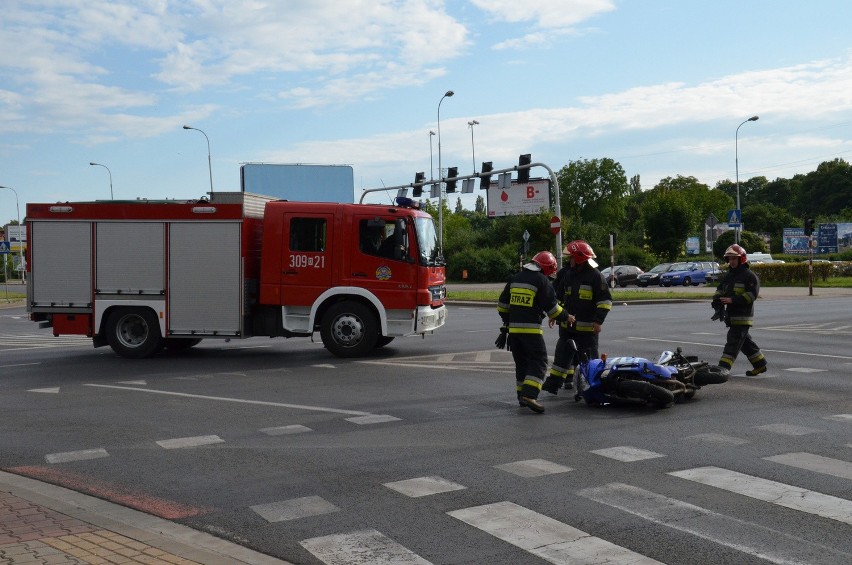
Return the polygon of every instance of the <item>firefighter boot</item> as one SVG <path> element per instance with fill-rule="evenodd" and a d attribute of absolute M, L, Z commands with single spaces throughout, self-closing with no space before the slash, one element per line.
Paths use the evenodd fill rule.
<path fill-rule="evenodd" d="M 533 411 L 540 414 L 545 412 L 545 408 L 537 399 L 529 397 L 523 396 L 522 395 L 521 400 L 525 406 L 529 408 Z"/>
<path fill-rule="evenodd" d="M 767 371 L 767 369 L 766 365 L 765 365 L 761 367 L 757 367 L 750 370 L 746 371 L 746 375 L 749 376 L 754 376 L 758 375 Z"/>
<path fill-rule="evenodd" d="M 549 375 L 545 380 L 542 386 L 542 390 L 554 395 L 557 395 L 560 388 L 561 388 L 563 379 L 554 375 Z"/>

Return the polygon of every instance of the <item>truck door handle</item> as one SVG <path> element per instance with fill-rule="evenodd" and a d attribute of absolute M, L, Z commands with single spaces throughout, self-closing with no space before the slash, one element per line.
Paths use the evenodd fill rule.
<path fill-rule="evenodd" d="M 298 275 L 298 271 L 292 270 L 288 271 L 283 271 L 283 274 L 286 275 L 293 276 Z"/>
<path fill-rule="evenodd" d="M 366 278 L 367 276 L 367 274 L 362 272 L 355 272 L 351 275 L 354 277 L 362 277 Z"/>

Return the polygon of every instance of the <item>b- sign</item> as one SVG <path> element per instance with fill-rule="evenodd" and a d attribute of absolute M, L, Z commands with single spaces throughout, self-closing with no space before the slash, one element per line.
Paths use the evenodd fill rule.
<path fill-rule="evenodd" d="M 728 227 L 739 227 L 741 223 L 741 210 L 729 210 L 727 216 L 728 214 Z"/>
<path fill-rule="evenodd" d="M 11 246 L 9 242 L 5 241 L 0 241 L 0 254 L 7 254 L 11 252 Z"/>

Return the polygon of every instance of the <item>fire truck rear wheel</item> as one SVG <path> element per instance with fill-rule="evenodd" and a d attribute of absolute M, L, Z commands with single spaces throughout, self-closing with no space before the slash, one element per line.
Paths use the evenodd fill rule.
<path fill-rule="evenodd" d="M 355 357 L 364 356 L 375 348 L 378 335 L 378 326 L 375 315 L 367 306 L 354 301 L 345 301 L 333 305 L 325 314 L 322 320 L 320 333 L 324 346 L 334 355 L 340 357 Z"/>
<path fill-rule="evenodd" d="M 122 357 L 138 359 L 147 357 L 154 354 L 162 348 L 163 342 L 157 318 L 154 312 L 145 308 L 118 308 L 111 313 L 107 320 L 106 333 L 107 340 L 111 348 Z"/>

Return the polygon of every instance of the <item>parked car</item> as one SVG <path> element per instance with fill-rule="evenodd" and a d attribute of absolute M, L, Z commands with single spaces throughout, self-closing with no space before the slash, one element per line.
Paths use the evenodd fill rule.
<path fill-rule="evenodd" d="M 612 274 L 612 270 L 609 266 L 601 271 L 610 287 L 613 287 L 613 276 L 615 277 L 615 284 L 621 287 L 625 287 L 631 284 L 637 284 L 637 277 L 645 272 L 640 267 L 629 265 L 619 265 L 614 267 L 614 275 Z"/>
<path fill-rule="evenodd" d="M 638 276 L 637 279 L 636 284 L 641 287 L 646 287 L 650 285 L 659 285 L 660 281 L 660 276 L 664 273 L 670 271 L 671 267 L 675 265 L 675 263 L 662 263 L 657 265 L 648 271 Z"/>
<path fill-rule="evenodd" d="M 660 278 L 660 286 L 667 287 L 675 285 L 689 286 L 691 285 L 696 286 L 702 283 L 708 284 L 718 280 L 721 274 L 718 264 L 714 262 L 699 262 L 684 262 L 676 263 L 669 272 L 663 273 Z"/>

